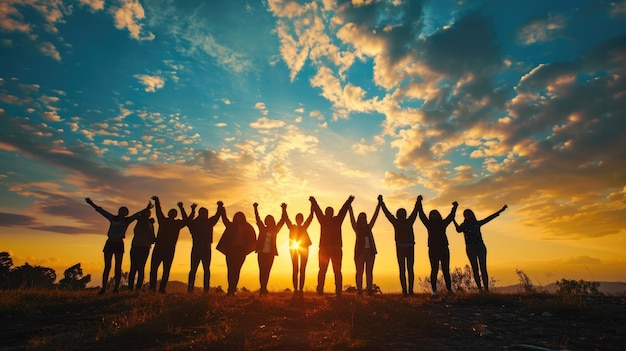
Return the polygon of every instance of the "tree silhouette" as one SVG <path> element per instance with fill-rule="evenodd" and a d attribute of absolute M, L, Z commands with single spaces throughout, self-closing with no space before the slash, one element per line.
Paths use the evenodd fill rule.
<path fill-rule="evenodd" d="M 53 287 L 56 279 L 56 272 L 51 268 L 39 266 L 32 266 L 27 263 L 12 270 L 10 272 L 11 288 L 32 289 L 49 289 Z"/>
<path fill-rule="evenodd" d="M 0 289 L 9 289 L 11 285 L 10 282 L 10 272 L 13 265 L 13 261 L 8 252 L 0 252 Z"/>
<path fill-rule="evenodd" d="M 59 288 L 63 290 L 80 290 L 85 289 L 86 285 L 90 282 L 91 278 L 90 273 L 83 277 L 83 272 L 80 263 L 75 264 L 77 265 L 72 266 L 65 270 L 64 274 L 64 278 L 59 281 Z"/>

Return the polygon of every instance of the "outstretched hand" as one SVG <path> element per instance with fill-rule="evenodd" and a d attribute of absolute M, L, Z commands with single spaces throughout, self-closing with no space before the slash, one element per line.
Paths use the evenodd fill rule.
<path fill-rule="evenodd" d="M 93 206 L 94 204 L 92 200 L 88 197 L 85 198 L 86 203 Z"/>
<path fill-rule="evenodd" d="M 180 202 L 177 202 L 177 206 L 180 208 L 184 207 L 183 206 L 183 202 L 182 201 L 178 201 Z"/>
<path fill-rule="evenodd" d="M 458 207 L 458 203 L 459 202 L 456 201 L 452 202 L 453 207 Z"/>
<path fill-rule="evenodd" d="M 311 196 L 309 197 L 309 201 L 313 203 L 317 201 L 316 200 L 315 197 Z"/>
<path fill-rule="evenodd" d="M 253 203 L 253 207 L 256 208 L 258 208 L 258 203 L 254 202 L 256 203 Z"/>
<path fill-rule="evenodd" d="M 223 207 L 223 202 L 222 201 L 218 201 L 217 203 L 218 207 Z"/>
<path fill-rule="evenodd" d="M 504 205 L 499 212 L 502 212 L 508 208 L 508 206 L 506 205 Z"/>
<path fill-rule="evenodd" d="M 192 211 L 193 210 L 197 207 L 197 204 L 196 203 L 192 203 L 190 207 L 191 207 Z"/>
<path fill-rule="evenodd" d="M 157 201 L 158 200 L 158 196 L 155 195 L 151 197 L 152 200 Z"/>
<path fill-rule="evenodd" d="M 383 202 L 383 196 L 382 195 L 378 195 L 378 197 L 377 198 L 379 202 Z"/>
<path fill-rule="evenodd" d="M 287 204 L 286 203 L 282 203 L 281 206 L 281 207 L 284 211 L 287 207 Z"/>
<path fill-rule="evenodd" d="M 348 199 L 351 203 L 355 198 L 353 195 L 350 195 Z"/>
<path fill-rule="evenodd" d="M 423 196 L 420 194 L 419 196 L 418 194 L 417 201 L 420 202 L 423 200 Z"/>
<path fill-rule="evenodd" d="M 149 201 L 147 206 L 146 209 L 148 209 L 148 210 L 152 208 L 154 205 L 153 206 L 152 202 Z"/>

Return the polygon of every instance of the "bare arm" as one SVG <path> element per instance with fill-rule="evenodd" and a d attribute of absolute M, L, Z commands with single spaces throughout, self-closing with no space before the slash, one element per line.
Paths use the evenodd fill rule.
<path fill-rule="evenodd" d="M 217 204 L 218 206 L 215 215 L 213 216 L 209 219 L 210 224 L 214 226 L 218 221 L 222 215 L 223 211 L 223 205 L 222 201 L 218 201 Z"/>
<path fill-rule="evenodd" d="M 265 228 L 265 226 L 259 215 L 258 208 L 258 203 L 254 203 L 253 205 L 254 209 L 255 217 L 257 225 L 258 226 L 260 230 L 264 228 Z"/>
<path fill-rule="evenodd" d="M 351 206 L 352 201 L 353 203 L 354 198 L 355 197 L 351 195 L 346 201 L 340 210 L 337 216 L 342 222 L 343 220 L 347 214 L 348 210 Z"/>
<path fill-rule="evenodd" d="M 458 207 L 458 204 L 455 200 L 452 204 L 452 208 L 450 214 L 445 218 L 444 222 L 446 226 L 449 225 L 450 221 L 451 223 L 455 217 L 456 211 Z"/>
<path fill-rule="evenodd" d="M 152 197 L 152 201 L 153 199 L 155 203 L 155 210 L 157 218 L 160 221 L 165 218 L 163 213 L 162 210 L 159 198 L 156 195 Z"/>
<path fill-rule="evenodd" d="M 500 213 L 507 209 L 507 205 L 504 205 L 502 208 L 486 218 L 480 221 L 479 222 L 480 225 L 483 225 L 489 222 L 500 215 Z"/>
<path fill-rule="evenodd" d="M 418 208 L 418 201 L 420 205 L 421 203 L 422 197 L 420 194 L 417 199 L 413 210 L 411 214 L 408 218 L 408 220 L 412 223 L 414 222 L 417 216 Z"/>
<path fill-rule="evenodd" d="M 287 218 L 286 209 L 287 205 L 286 203 L 282 203 L 281 206 L 282 210 L 280 219 L 276 226 L 276 230 L 277 232 L 280 231 L 280 230 L 285 223 Z"/>
<path fill-rule="evenodd" d="M 309 199 L 311 203 L 312 212 L 313 211 L 320 222 L 321 224 L 321 220 L 319 220 L 324 218 L 324 215 L 321 210 L 315 198 L 311 196 Z"/>
<path fill-rule="evenodd" d="M 416 209 L 417 207 L 419 217 L 422 222 L 425 226 L 428 226 L 429 222 L 429 221 L 424 212 L 422 202 L 422 195 L 419 195 L 416 202 Z"/>
<path fill-rule="evenodd" d="M 370 229 L 372 229 L 376 221 L 381 208 L 381 206 L 380 202 L 379 202 L 371 219 L 369 225 Z"/>
<path fill-rule="evenodd" d="M 349 212 L 350 220 L 352 227 L 356 233 L 357 228 L 352 206 L 349 207 Z"/>
<path fill-rule="evenodd" d="M 101 207 L 96 205 L 88 196 L 87 198 L 85 198 L 86 203 L 87 203 L 91 206 L 99 213 L 103 216 L 108 219 L 110 219 L 114 217 L 114 215 L 105 210 Z"/>
<path fill-rule="evenodd" d="M 395 222 L 395 218 L 390 212 L 384 202 L 383 199 L 382 195 L 379 195 L 378 198 L 379 203 L 383 212 L 386 217 L 392 224 Z"/>
<path fill-rule="evenodd" d="M 309 226 L 313 218 L 313 214 L 314 215 L 312 208 L 310 212 L 310 213 L 306 220 L 305 221 L 302 225 L 302 227 L 306 230 Z"/>

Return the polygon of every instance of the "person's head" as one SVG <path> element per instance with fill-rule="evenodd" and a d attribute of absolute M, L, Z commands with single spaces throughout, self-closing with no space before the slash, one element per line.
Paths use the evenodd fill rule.
<path fill-rule="evenodd" d="M 331 207 L 327 207 L 325 210 L 325 215 L 328 217 L 332 217 L 334 214 L 334 209 Z"/>
<path fill-rule="evenodd" d="M 168 218 L 172 219 L 176 218 L 176 217 L 178 213 L 176 209 L 173 208 L 168 211 Z"/>
<path fill-rule="evenodd" d="M 198 211 L 198 217 L 201 218 L 208 218 L 208 215 L 209 213 L 207 209 L 203 207 L 201 207 Z"/>
<path fill-rule="evenodd" d="M 266 226 L 275 226 L 276 223 L 274 217 L 271 215 L 267 215 L 265 218 L 264 222 Z"/>
<path fill-rule="evenodd" d="M 129 213 L 129 211 L 127 207 L 123 206 L 118 209 L 118 216 L 120 217 L 124 217 L 128 215 Z"/>
<path fill-rule="evenodd" d="M 245 215 L 242 211 L 235 213 L 233 217 L 233 223 L 242 224 L 247 222 L 246 219 Z"/>
<path fill-rule="evenodd" d="M 298 213 L 295 218 L 296 219 L 296 223 L 297 225 L 301 225 L 303 223 L 304 219 L 303 215 L 302 213 Z"/>
<path fill-rule="evenodd" d="M 442 219 L 442 217 L 438 210 L 431 210 L 429 214 L 429 220 L 433 221 L 434 220 L 441 221 Z"/>
<path fill-rule="evenodd" d="M 358 227 L 366 226 L 368 225 L 367 221 L 367 217 L 365 213 L 363 212 L 362 212 L 358 215 L 356 223 Z"/>
<path fill-rule="evenodd" d="M 406 219 L 407 217 L 407 213 L 405 209 L 403 208 L 399 208 L 396 213 L 397 220 L 398 219 Z"/>
<path fill-rule="evenodd" d="M 466 220 L 473 221 L 477 220 L 476 219 L 474 212 L 470 209 L 466 209 L 465 211 L 464 209 L 463 215 L 465 219 Z"/>

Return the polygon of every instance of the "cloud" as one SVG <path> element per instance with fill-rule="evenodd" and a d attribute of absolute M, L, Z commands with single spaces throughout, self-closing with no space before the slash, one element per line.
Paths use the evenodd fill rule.
<path fill-rule="evenodd" d="M 0 226 L 10 227 L 19 226 L 25 226 L 35 224 L 39 221 L 34 217 L 29 216 L 25 215 L 10 213 L 0 212 Z"/>
<path fill-rule="evenodd" d="M 88 7 L 92 10 L 94 11 L 103 10 L 104 8 L 105 1 L 103 0 L 80 0 L 80 3 Z"/>
<path fill-rule="evenodd" d="M 153 92 L 164 87 L 165 83 L 163 77 L 144 74 L 135 74 L 134 77 L 139 80 L 139 82 L 143 84 L 145 88 L 143 89 L 147 92 Z"/>
<path fill-rule="evenodd" d="M 138 0 L 120 0 L 120 7 L 114 8 L 112 10 L 116 29 L 127 29 L 129 32 L 131 37 L 138 40 L 154 40 L 154 34 L 150 32 L 146 34 L 143 30 L 143 24 L 139 22 L 145 19 L 145 15 L 144 8 Z"/>
<path fill-rule="evenodd" d="M 517 37 L 518 41 L 525 45 L 535 44 L 535 43 L 552 41 L 566 28 L 567 22 L 566 18 L 560 14 L 550 14 L 541 18 L 534 18 L 526 23 L 518 30 Z"/>
<path fill-rule="evenodd" d="M 263 115 L 267 115 L 269 111 L 267 109 L 265 103 L 261 102 L 257 102 L 254 107 L 256 109 L 260 111 Z"/>
<path fill-rule="evenodd" d="M 265 117 L 261 117 L 255 121 L 250 123 L 250 127 L 251 127 L 255 129 L 270 129 L 281 128 L 285 126 L 286 125 L 284 121 L 280 120 L 275 120 L 269 119 Z"/>

